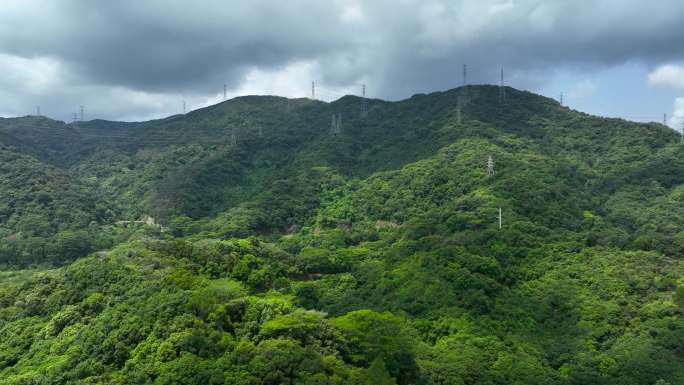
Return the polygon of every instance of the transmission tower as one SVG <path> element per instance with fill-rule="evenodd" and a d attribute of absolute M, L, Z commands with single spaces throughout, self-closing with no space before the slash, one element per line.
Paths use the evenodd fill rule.
<path fill-rule="evenodd" d="M 312 81 L 311 86 L 311 98 L 315 100 L 315 83 L 316 82 Z"/>
<path fill-rule="evenodd" d="M 461 96 L 459 93 L 459 96 L 457 98 L 457 124 L 460 125 L 461 125 L 462 119 L 462 110 L 461 112 L 462 105 Z"/>
<path fill-rule="evenodd" d="M 487 162 L 486 167 L 487 176 L 492 176 L 494 173 L 494 164 L 493 157 L 490 155 L 489 154 Z"/>
<path fill-rule="evenodd" d="M 498 215 L 499 229 L 502 229 L 502 210 L 500 206 L 498 210 Z"/>
<path fill-rule="evenodd" d="M 84 121 L 84 107 L 82 104 L 80 107 L 80 121 Z"/>
<path fill-rule="evenodd" d="M 227 98 L 227 86 L 228 85 L 224 84 L 223 89 L 223 100 L 225 101 Z"/>
<path fill-rule="evenodd" d="M 331 134 L 336 135 L 340 134 L 342 130 L 342 113 L 332 114 L 331 125 Z"/>
<path fill-rule="evenodd" d="M 467 85 L 467 64 L 463 64 L 463 84 L 464 86 Z"/>
<path fill-rule="evenodd" d="M 560 95 L 559 101 L 561 106 L 563 106 L 564 102 L 563 100 L 564 98 L 563 92 L 561 92 Z"/>
<path fill-rule="evenodd" d="M 364 118 L 368 116 L 368 105 L 366 97 L 366 86 L 364 83 L 362 86 L 362 97 L 360 113 L 360 118 Z"/>
<path fill-rule="evenodd" d="M 186 102 L 187 101 L 183 100 L 183 114 L 186 114 Z"/>
<path fill-rule="evenodd" d="M 504 103 L 506 99 L 505 91 L 504 74 L 504 70 L 502 66 L 501 70 L 500 81 L 500 93 L 499 95 L 500 103 Z"/>
<path fill-rule="evenodd" d="M 40 106 L 37 106 L 36 108 L 37 116 L 41 116 L 41 111 Z"/>
<path fill-rule="evenodd" d="M 236 146 L 237 144 L 237 136 L 236 129 L 232 129 L 234 130 L 231 130 L 231 144 L 232 146 Z"/>
<path fill-rule="evenodd" d="M 663 125 L 667 126 L 667 113 L 664 113 L 663 116 Z"/>

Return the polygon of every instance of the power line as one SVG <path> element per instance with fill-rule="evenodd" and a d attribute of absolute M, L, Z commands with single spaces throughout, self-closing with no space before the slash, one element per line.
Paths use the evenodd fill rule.
<path fill-rule="evenodd" d="M 317 84 L 313 84 L 312 91 L 313 91 L 311 95 L 320 98 L 316 100 L 331 101 L 337 100 L 345 96 L 352 95 L 356 95 L 360 97 L 367 97 L 367 89 L 366 84 L 351 84 L 354 86 L 358 86 L 361 88 L 361 92 L 358 94 L 355 92 L 348 93 L 346 89 L 342 91 L 332 88 L 328 89 L 316 83 Z"/>
<path fill-rule="evenodd" d="M 663 118 L 659 115 L 653 115 L 633 116 L 629 115 L 619 116 L 604 116 L 596 115 L 597 117 L 607 119 L 612 119 L 633 120 L 649 120 L 649 118 L 652 122 L 656 122 Z M 644 122 L 639 122 L 642 123 L 646 123 Z"/>
<path fill-rule="evenodd" d="M 660 117 L 656 115 L 643 115 L 639 116 L 635 115 L 624 115 L 626 116 L 621 116 L 616 118 L 621 118 L 640 119 L 656 119 Z"/>
<path fill-rule="evenodd" d="M 316 85 L 316 94 L 317 96 L 322 98 L 323 99 L 338 99 L 342 97 L 348 95 L 345 93 L 340 93 L 339 91 L 332 89 L 327 89 L 318 85 Z"/>
<path fill-rule="evenodd" d="M 96 137 L 90 137 L 90 140 L 82 137 L 76 137 L 75 139 L 82 140 L 84 144 L 96 146 L 117 145 L 139 145 L 139 147 L 152 146 L 156 145 L 163 146 L 171 146 L 176 145 L 181 146 L 187 144 L 218 145 L 224 145 L 228 144 L 235 145 L 237 141 L 237 138 L 234 142 L 232 137 L 226 138 L 222 141 L 218 141 L 214 138 L 195 139 L 190 137 L 184 137 L 160 139 L 152 139 L 149 137 L 135 137 L 123 139 L 121 138 L 117 139 L 109 137 L 97 137 L 98 140 L 94 140 Z M 79 128 L 75 122 L 74 124 L 75 128 Z"/>
<path fill-rule="evenodd" d="M 209 132 L 212 130 L 202 130 L 201 133 L 211 135 L 211 138 L 202 138 L 196 139 L 195 134 L 191 135 L 181 132 L 169 133 L 157 130 L 148 132 L 133 131 L 136 129 L 123 129 L 126 130 L 114 133 L 99 132 L 96 130 L 89 130 L 85 128 L 76 127 L 80 129 L 74 132 L 65 128 L 61 130 L 47 130 L 41 133 L 41 137 L 57 139 L 82 140 L 87 142 L 92 141 L 101 141 L 105 144 L 111 143 L 134 144 L 185 144 L 189 141 L 196 142 L 202 142 L 206 141 L 209 144 L 221 144 L 220 139 L 230 140 L 232 136 L 227 133 L 216 136 L 216 132 Z M 78 112 L 71 115 L 76 119 L 73 123 L 77 123 Z M 256 127 L 257 132 L 262 132 L 262 127 Z"/>

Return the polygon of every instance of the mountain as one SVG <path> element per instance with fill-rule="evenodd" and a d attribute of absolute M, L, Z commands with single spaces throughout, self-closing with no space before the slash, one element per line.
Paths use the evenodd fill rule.
<path fill-rule="evenodd" d="M 34 383 L 363 384 L 674 384 L 684 382 L 684 277 L 684 171 L 684 151 L 674 131 L 660 124 L 643 124 L 592 116 L 568 109 L 547 98 L 507 87 L 504 101 L 498 86 L 468 86 L 392 102 L 347 96 L 334 102 L 249 96 L 161 120 L 133 123 L 98 121 L 66 123 L 35 117 L 0 120 L 0 194 L 0 238 L 0 327 L 0 384 Z"/>

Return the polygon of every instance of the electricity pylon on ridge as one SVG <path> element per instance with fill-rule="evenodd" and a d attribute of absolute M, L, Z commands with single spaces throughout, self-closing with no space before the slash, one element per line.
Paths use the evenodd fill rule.
<path fill-rule="evenodd" d="M 506 99 L 505 89 L 504 76 L 504 70 L 505 69 L 501 68 L 500 81 L 500 87 L 499 100 L 501 104 L 505 103 Z"/>
<path fill-rule="evenodd" d="M 366 97 L 366 86 L 364 83 L 362 86 L 362 97 L 360 113 L 360 118 L 364 118 L 368 116 L 368 103 Z"/>

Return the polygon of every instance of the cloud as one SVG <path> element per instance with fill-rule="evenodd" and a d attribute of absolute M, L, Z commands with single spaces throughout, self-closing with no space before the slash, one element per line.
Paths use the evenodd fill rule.
<path fill-rule="evenodd" d="M 0 58 L 0 83 L 13 101 L 0 109 L 19 115 L 41 103 L 46 111 L 59 111 L 62 117 L 82 103 L 103 117 L 155 116 L 176 112 L 182 98 L 199 105 L 220 95 L 224 83 L 234 92 L 271 92 L 292 96 L 308 95 L 311 80 L 317 80 L 322 95 L 326 88 L 334 93 L 359 90 L 358 84 L 367 82 L 371 95 L 395 100 L 415 93 L 453 87 L 461 83 L 460 66 L 469 63 L 469 78 L 474 83 L 495 83 L 500 66 L 505 66 L 508 82 L 522 88 L 536 88 L 559 70 L 589 72 L 634 61 L 653 66 L 684 59 L 684 45 L 678 43 L 684 31 L 681 21 L 684 3 L 678 0 L 664 0 L 647 4 L 640 0 L 605 0 L 584 8 L 563 0 L 392 0 L 335 0 L 247 1 L 197 0 L 193 2 L 167 0 L 92 2 L 72 0 L 3 0 L 0 15 Z M 31 89 L 14 79 L 24 76 Z M 126 93 L 140 97 L 116 99 Z"/>
<path fill-rule="evenodd" d="M 258 68 L 254 68 L 245 74 L 243 81 L 236 87 L 228 91 L 226 97 L 231 98 L 244 95 L 286 95 L 297 98 L 311 97 L 311 79 L 320 78 L 320 66 L 314 62 L 306 61 L 293 63 L 282 69 L 271 71 L 262 70 Z M 315 96 L 318 100 L 333 101 L 347 94 L 359 94 L 362 88 L 352 86 L 336 87 L 316 85 Z M 199 104 L 193 105 L 193 109 L 215 104 L 223 100 L 223 92 L 218 92 Z"/>
<path fill-rule="evenodd" d="M 597 84 L 595 80 L 586 79 L 582 81 L 575 84 L 569 91 L 567 95 L 571 99 L 581 99 L 586 98 L 594 94 L 597 89 Z"/>
<path fill-rule="evenodd" d="M 648 75 L 649 84 L 656 86 L 666 86 L 678 88 L 684 88 L 684 66 L 668 64 L 669 65 L 664 65 L 657 68 Z"/>
<path fill-rule="evenodd" d="M 679 97 L 675 99 L 674 105 L 673 112 L 668 122 L 670 126 L 675 128 L 675 129 L 680 131 L 684 129 L 684 97 Z"/>

